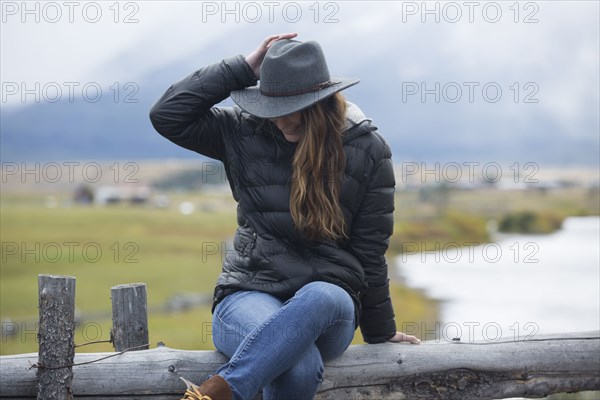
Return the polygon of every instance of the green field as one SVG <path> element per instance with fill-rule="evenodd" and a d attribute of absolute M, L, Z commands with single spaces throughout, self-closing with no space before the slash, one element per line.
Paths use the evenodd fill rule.
<path fill-rule="evenodd" d="M 172 196 L 172 206 L 166 210 L 148 207 L 118 206 L 109 207 L 81 206 L 46 208 L 40 195 L 3 195 L 0 211 L 2 240 L 0 292 L 0 317 L 6 326 L 8 318 L 20 328 L 20 332 L 12 336 L 2 335 L 0 354 L 13 354 L 37 351 L 35 332 L 37 316 L 37 274 L 69 275 L 76 278 L 76 312 L 80 319 L 76 332 L 76 343 L 110 339 L 110 287 L 120 284 L 142 282 L 147 284 L 150 340 L 152 346 L 161 341 L 174 348 L 187 349 L 213 349 L 210 333 L 210 305 L 200 306 L 183 312 L 167 313 L 161 308 L 169 298 L 177 293 L 212 293 L 225 252 L 231 249 L 228 241 L 235 231 L 235 205 L 228 196 L 197 194 Z M 392 289 L 398 320 L 414 322 L 437 321 L 436 303 L 394 281 Z M 197 211 L 190 215 L 182 215 L 175 205 L 184 199 L 197 205 Z M 77 351 L 112 351 L 109 343 L 85 346 Z M 354 343 L 361 343 L 362 339 L 358 331 Z"/>
<path fill-rule="evenodd" d="M 57 206 L 52 208 L 45 207 L 44 194 L 3 193 L 0 202 L 1 261 L 0 266 L 0 319 L 7 328 L 9 319 L 21 329 L 16 335 L 2 335 L 0 354 L 12 354 L 38 351 L 35 333 L 37 317 L 37 274 L 58 274 L 76 277 L 76 310 L 79 322 L 76 332 L 76 344 L 110 339 L 110 287 L 120 284 L 146 282 L 148 297 L 150 342 L 153 347 L 160 341 L 170 347 L 184 349 L 213 349 L 210 331 L 211 314 L 209 304 L 178 312 L 166 313 L 163 306 L 174 295 L 180 293 L 204 293 L 211 296 L 226 251 L 231 250 L 229 241 L 235 230 L 235 204 L 228 194 L 181 193 L 170 195 L 171 206 L 165 209 L 142 206 L 121 205 L 105 207 L 87 206 L 63 206 L 66 195 L 55 194 Z M 598 214 L 598 191 L 581 188 L 570 188 L 549 193 L 530 191 L 501 191 L 489 189 L 445 192 L 442 203 L 434 197 L 425 198 L 418 192 L 398 191 L 396 205 L 396 226 L 390 249 L 390 259 L 401 251 L 403 241 L 414 241 L 428 245 L 433 242 L 489 240 L 486 224 L 492 219 L 497 219 L 509 212 L 532 210 L 565 216 Z M 433 324 L 439 320 L 437 304 L 423 294 L 403 286 L 391 264 L 390 269 L 392 296 L 399 328 L 402 323 L 420 323 Z M 196 212 L 183 216 L 176 206 L 182 201 L 192 201 L 196 206 Z M 112 351 L 111 344 L 104 343 L 83 347 L 77 351 Z M 358 330 L 353 343 L 363 343 Z"/>
<path fill-rule="evenodd" d="M 147 284 L 149 309 L 157 308 L 175 293 L 200 291 L 210 294 L 220 268 L 221 254 L 214 249 L 225 249 L 224 243 L 236 227 L 232 213 L 200 212 L 184 216 L 174 209 L 163 210 L 139 207 L 93 207 L 45 208 L 35 204 L 19 204 L 9 200 L 3 202 L 1 211 L 3 248 L 0 286 L 1 290 L 0 314 L 3 320 L 9 318 L 15 321 L 28 321 L 26 330 L 31 330 L 37 317 L 37 274 L 67 275 L 76 277 L 76 308 L 82 318 L 82 327 L 87 325 L 85 334 L 89 338 L 98 336 L 92 328 L 98 324 L 102 330 L 102 339 L 108 339 L 110 323 L 110 287 L 125 283 L 143 282 Z M 189 348 L 200 347 L 191 332 L 193 327 L 209 320 L 210 310 L 206 307 L 184 315 L 150 315 L 151 342 L 163 341 L 175 347 Z M 35 351 L 37 345 L 30 335 L 24 338 L 18 335 L 12 338 L 3 337 L 1 354 Z M 109 350 L 108 344 L 85 348 L 89 351 Z M 97 316 L 89 321 L 86 315 Z"/>

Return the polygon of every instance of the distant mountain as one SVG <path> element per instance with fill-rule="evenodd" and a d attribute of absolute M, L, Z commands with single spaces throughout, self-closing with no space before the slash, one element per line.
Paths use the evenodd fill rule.
<path fill-rule="evenodd" d="M 393 148 L 395 162 L 413 161 L 424 162 L 531 162 L 554 165 L 597 165 L 599 144 L 597 111 L 591 112 L 575 126 L 568 126 L 540 103 L 515 103 L 510 96 L 512 80 L 496 81 L 504 90 L 502 99 L 497 104 L 481 98 L 481 83 L 475 92 L 477 96 L 472 104 L 466 99 L 468 87 L 457 85 L 463 90 L 462 99 L 451 103 L 456 87 L 447 86 L 437 102 L 434 94 L 426 95 L 423 102 L 420 94 L 408 94 L 421 82 L 427 82 L 425 89 L 434 88 L 435 81 L 453 82 L 459 75 L 452 65 L 444 65 L 445 59 L 429 60 L 431 67 L 418 79 L 400 73 L 403 59 L 384 62 L 371 55 L 350 54 L 348 46 L 338 49 L 334 38 L 323 40 L 323 47 L 333 51 L 327 52 L 332 73 L 339 71 L 345 76 L 361 77 L 361 83 L 347 91 L 347 97 L 358 104 L 374 121 Z M 118 103 L 113 100 L 114 88 L 104 87 L 102 98 L 95 104 L 77 96 L 72 103 L 65 99 L 55 103 L 43 102 L 30 104 L 17 108 L 2 107 L 0 135 L 2 161 L 48 161 L 52 160 L 113 159 L 133 160 L 157 158 L 189 158 L 195 155 L 168 142 L 153 130 L 148 117 L 150 107 L 169 85 L 202 65 L 239 52 L 239 48 L 251 48 L 249 38 L 240 41 L 214 42 L 189 55 L 146 72 L 142 77 L 134 79 L 136 87 L 125 88 L 126 79 L 120 82 L 120 97 Z M 121 55 L 102 68 L 106 70 L 124 71 Z M 407 48 L 410 39 L 399 36 L 395 39 L 395 49 Z M 253 33 L 253 39 L 277 29 L 272 27 L 263 27 Z M 132 60 L 148 47 L 136 46 L 127 57 Z M 131 96 L 137 103 L 124 103 L 124 95 L 133 93 L 135 88 L 139 90 Z M 357 44 L 357 48 L 368 48 L 368 44 Z M 413 53 L 414 58 L 430 56 Z"/>

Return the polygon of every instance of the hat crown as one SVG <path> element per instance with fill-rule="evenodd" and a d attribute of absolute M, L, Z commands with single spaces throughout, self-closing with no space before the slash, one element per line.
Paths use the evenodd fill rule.
<path fill-rule="evenodd" d="M 291 96 L 318 90 L 331 79 L 323 51 L 318 43 L 313 41 L 302 42 L 286 39 L 274 42 L 267 52 L 260 68 L 260 91 L 266 96 Z"/>
<path fill-rule="evenodd" d="M 301 111 L 345 89 L 358 83 L 359 79 L 336 77 L 331 77 L 323 52 L 319 44 L 313 41 L 302 42 L 286 39 L 274 41 L 267 51 L 260 68 L 260 82 L 258 86 L 249 87 L 232 91 L 230 95 L 233 101 L 244 111 L 259 118 L 275 118 Z"/>

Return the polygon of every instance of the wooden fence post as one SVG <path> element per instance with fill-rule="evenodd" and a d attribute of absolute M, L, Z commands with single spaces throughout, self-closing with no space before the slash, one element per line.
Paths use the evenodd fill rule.
<path fill-rule="evenodd" d="M 74 334 L 75 278 L 66 276 L 38 275 L 39 293 L 39 328 L 38 335 L 39 349 L 37 379 L 37 399 L 73 399 L 72 387 L 73 374 L 72 367 L 55 368 L 72 365 L 74 358 Z"/>
<path fill-rule="evenodd" d="M 136 350 L 149 349 L 149 344 L 148 323 L 147 312 L 146 287 L 144 283 L 135 283 L 115 286 L 111 288 L 112 310 L 112 318 L 113 324 L 111 332 L 114 347 L 117 352 L 136 347 Z"/>

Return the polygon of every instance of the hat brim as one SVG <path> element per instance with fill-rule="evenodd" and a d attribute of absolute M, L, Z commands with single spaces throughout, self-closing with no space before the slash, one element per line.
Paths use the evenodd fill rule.
<path fill-rule="evenodd" d="M 305 109 L 316 103 L 325 99 L 342 90 L 359 83 L 359 79 L 349 78 L 331 78 L 331 82 L 336 82 L 332 85 L 316 91 L 290 96 L 266 96 L 260 92 L 259 86 L 250 87 L 240 90 L 232 91 L 230 96 L 235 103 L 245 111 L 260 118 L 276 118 L 297 112 Z"/>

